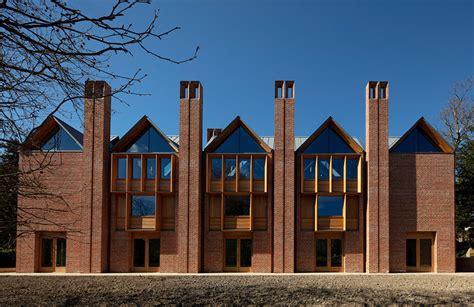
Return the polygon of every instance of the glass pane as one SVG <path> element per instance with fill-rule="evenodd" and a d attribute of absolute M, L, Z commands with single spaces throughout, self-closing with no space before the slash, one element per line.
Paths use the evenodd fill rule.
<path fill-rule="evenodd" d="M 149 196 L 135 195 L 131 197 L 132 205 L 132 216 L 154 216 L 155 214 L 155 196 Z"/>
<path fill-rule="evenodd" d="M 350 146 L 330 127 L 329 127 L 319 134 L 319 135 L 306 149 L 303 153 L 314 153 L 312 154 L 321 153 L 354 153 Z"/>
<path fill-rule="evenodd" d="M 262 180 L 264 179 L 265 161 L 263 158 L 254 158 L 253 161 L 253 180 Z"/>
<path fill-rule="evenodd" d="M 331 242 L 331 266 L 334 267 L 341 267 L 342 265 L 342 240 L 338 239 L 332 239 Z"/>
<path fill-rule="evenodd" d="M 243 158 L 239 159 L 239 179 L 241 180 L 245 180 L 250 179 L 250 159 L 246 158 Z"/>
<path fill-rule="evenodd" d="M 341 196 L 319 196 L 318 199 L 318 216 L 342 216 L 343 212 L 343 197 Z"/>
<path fill-rule="evenodd" d="M 42 150 L 45 151 L 77 150 L 81 150 L 81 148 L 75 140 L 61 127 L 56 129 L 50 137 L 41 147 Z"/>
<path fill-rule="evenodd" d="M 154 158 L 147 158 L 146 163 L 146 178 L 149 179 L 155 179 L 156 175 L 156 159 Z"/>
<path fill-rule="evenodd" d="M 151 267 L 159 267 L 160 265 L 160 239 L 149 239 L 149 261 L 148 265 Z"/>
<path fill-rule="evenodd" d="M 346 179 L 349 180 L 357 180 L 358 160 L 352 159 L 347 159 L 346 162 Z"/>
<path fill-rule="evenodd" d="M 252 240 L 250 239 L 241 239 L 240 242 L 240 266 L 243 267 L 251 267 L 252 247 Z"/>
<path fill-rule="evenodd" d="M 52 256 L 53 240 L 51 239 L 42 239 L 42 257 L 41 266 L 44 267 L 52 267 L 53 263 L 52 262 Z"/>
<path fill-rule="evenodd" d="M 329 160 L 327 159 L 318 159 L 318 179 L 323 180 L 329 180 Z"/>
<path fill-rule="evenodd" d="M 118 158 L 118 173 L 117 178 L 120 179 L 126 179 L 127 160 L 126 158 L 125 158 Z"/>
<path fill-rule="evenodd" d="M 405 139 L 394 148 L 392 150 L 393 152 L 400 153 L 413 153 L 417 151 L 417 139 L 416 130 L 413 130 L 410 134 L 405 137 Z"/>
<path fill-rule="evenodd" d="M 63 238 L 58 238 L 57 241 L 56 263 L 56 266 L 61 267 L 67 266 L 66 265 L 66 240 Z"/>
<path fill-rule="evenodd" d="M 138 137 L 134 141 L 125 151 L 130 152 L 156 152 L 169 153 L 174 151 L 169 144 L 167 139 L 166 141 L 153 127 L 147 129 Z"/>
<path fill-rule="evenodd" d="M 329 153 L 329 131 L 330 130 L 326 129 L 305 149 L 304 153 L 314 153 L 312 154 L 319 153 Z"/>
<path fill-rule="evenodd" d="M 432 263 L 432 240 L 430 239 L 420 239 L 420 266 L 427 267 L 431 267 Z"/>
<path fill-rule="evenodd" d="M 235 179 L 236 175 L 236 160 L 234 159 L 225 159 L 225 177 L 228 179 Z"/>
<path fill-rule="evenodd" d="M 341 159 L 333 159 L 332 162 L 332 179 L 335 180 L 343 180 L 343 160 Z"/>
<path fill-rule="evenodd" d="M 237 239 L 226 239 L 225 261 L 226 268 L 227 267 L 236 267 L 237 265 Z"/>
<path fill-rule="evenodd" d="M 170 179 L 171 175 L 171 159 L 169 158 L 161 158 L 160 163 L 161 172 L 160 173 L 161 179 Z"/>
<path fill-rule="evenodd" d="M 330 131 L 329 141 L 330 141 L 329 145 L 330 153 L 354 153 L 354 152 L 348 144 L 337 133 L 330 127 L 329 129 Z"/>
<path fill-rule="evenodd" d="M 327 267 L 327 239 L 318 239 L 316 242 L 316 266 L 319 267 Z"/>
<path fill-rule="evenodd" d="M 225 196 L 225 215 L 228 216 L 249 216 L 250 214 L 250 196 Z"/>
<path fill-rule="evenodd" d="M 406 265 L 409 266 L 415 267 L 416 265 L 416 259 L 417 255 L 416 248 L 416 239 L 407 239 L 406 242 Z"/>
<path fill-rule="evenodd" d="M 132 178 L 135 179 L 141 179 L 141 158 L 133 158 L 132 161 Z"/>
<path fill-rule="evenodd" d="M 212 158 L 211 161 L 211 177 L 214 181 L 215 180 L 221 179 L 222 173 L 222 162 L 221 158 Z"/>
<path fill-rule="evenodd" d="M 145 265 L 145 240 L 143 239 L 134 239 L 134 254 L 133 263 L 134 267 L 144 267 Z"/>
<path fill-rule="evenodd" d="M 304 179 L 307 180 L 315 180 L 315 160 L 313 159 L 304 159 Z"/>
<path fill-rule="evenodd" d="M 260 153 L 265 151 L 243 127 L 239 127 L 220 145 L 218 147 L 214 152 L 219 153 Z"/>
<path fill-rule="evenodd" d="M 440 152 L 439 148 L 435 145 L 433 143 L 430 138 L 426 135 L 422 129 L 418 128 L 417 127 L 418 137 L 418 152 Z"/>

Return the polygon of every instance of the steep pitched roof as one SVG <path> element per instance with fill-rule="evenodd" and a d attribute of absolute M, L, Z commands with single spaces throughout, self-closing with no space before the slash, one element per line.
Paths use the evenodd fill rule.
<path fill-rule="evenodd" d="M 357 153 L 363 153 L 364 151 L 361 145 L 352 138 L 332 117 L 329 117 L 313 134 L 309 137 L 298 147 L 297 152 L 302 152 L 306 149 L 328 128 L 332 128 L 352 150 Z"/>
<path fill-rule="evenodd" d="M 422 116 L 411 128 L 390 147 L 390 152 L 394 152 L 400 144 L 402 144 L 413 131 L 418 128 L 422 130 L 433 144 L 443 153 L 453 153 L 454 151 L 452 147 L 444 139 Z"/>
<path fill-rule="evenodd" d="M 207 144 L 204 149 L 205 152 L 212 152 L 217 149 L 220 145 L 224 143 L 227 139 L 234 131 L 240 127 L 242 127 L 262 149 L 266 152 L 271 152 L 272 150 L 243 120 L 238 115 L 217 137 L 213 137 Z"/>
<path fill-rule="evenodd" d="M 116 144 L 112 148 L 112 152 L 120 152 L 126 149 L 132 142 L 136 140 L 144 130 L 151 127 L 157 131 L 157 132 L 170 147 L 176 152 L 179 150 L 179 146 L 174 142 L 159 129 L 145 114 Z"/>
<path fill-rule="evenodd" d="M 39 149 L 46 139 L 57 127 L 61 128 L 78 144 L 81 149 L 83 149 L 83 134 L 71 126 L 66 123 L 55 116 L 51 115 L 46 118 L 41 125 L 32 131 L 26 139 L 25 146 L 34 149 Z"/>

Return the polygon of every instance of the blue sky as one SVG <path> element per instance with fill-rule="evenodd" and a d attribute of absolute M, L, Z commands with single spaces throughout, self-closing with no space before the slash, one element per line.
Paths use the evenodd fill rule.
<path fill-rule="evenodd" d="M 200 80 L 204 87 L 204 129 L 211 127 L 224 127 L 238 114 L 260 135 L 273 135 L 273 89 L 275 80 L 295 80 L 296 118 L 295 134 L 300 136 L 309 135 L 329 116 L 333 116 L 350 134 L 365 140 L 365 87 L 368 80 L 388 80 L 390 85 L 389 126 L 391 135 L 397 136 L 402 134 L 422 115 L 436 127 L 440 127 L 439 113 L 446 103 L 453 83 L 474 74 L 474 2 L 466 0 L 432 1 L 287 1 L 153 1 L 151 5 L 142 5 L 125 19 L 138 27 L 150 18 L 153 9 L 160 9 L 158 32 L 178 25 L 183 28 L 162 41 L 149 41 L 147 45 L 160 54 L 180 59 L 192 54 L 196 46 L 200 46 L 198 58 L 192 62 L 178 65 L 158 60 L 140 51 L 135 52 L 134 56 L 114 56 L 109 63 L 115 72 L 131 74 L 140 67 L 148 76 L 135 90 L 152 94 L 143 97 L 131 96 L 123 97 L 128 103 L 113 102 L 112 134 L 122 135 L 145 113 L 167 134 L 177 134 L 179 130 L 179 80 Z M 83 1 L 81 7 L 93 13 L 104 11 L 112 2 L 102 1 Z M 113 87 L 114 80 L 108 80 Z"/>

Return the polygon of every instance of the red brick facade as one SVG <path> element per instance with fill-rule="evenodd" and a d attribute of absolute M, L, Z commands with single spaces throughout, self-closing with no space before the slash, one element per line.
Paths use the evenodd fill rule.
<path fill-rule="evenodd" d="M 19 196 L 17 255 L 17 272 L 59 271 L 60 261 L 51 268 L 43 266 L 44 241 L 51 238 L 55 252 L 59 240 L 67 240 L 65 272 L 130 272 L 136 270 L 134 262 L 137 255 L 134 243 L 138 238 L 146 242 L 144 259 L 151 259 L 151 240 L 159 239 L 159 272 L 220 272 L 228 269 L 226 240 L 251 240 L 251 271 L 283 273 L 320 271 L 321 266 L 317 262 L 318 244 L 335 241 L 342 242 L 342 265 L 327 270 L 349 272 L 404 272 L 412 269 L 407 260 L 409 242 L 432 242 L 431 266 L 422 269 L 437 272 L 455 272 L 454 154 L 426 123 L 423 128 L 441 150 L 435 153 L 398 153 L 389 146 L 388 115 L 388 82 L 369 82 L 366 89 L 366 146 L 364 150 L 334 122 L 331 118 L 300 146 L 295 147 L 296 139 L 294 135 L 295 85 L 294 81 L 276 81 L 275 86 L 275 137 L 269 146 L 238 118 L 224 130 L 214 129 L 207 139 L 215 132 L 224 136 L 213 139 L 203 149 L 203 87 L 199 81 L 180 82 L 179 146 L 171 155 L 171 179 L 150 179 L 143 177 L 140 182 L 130 177 L 132 157 L 145 161 L 153 155 L 158 172 L 161 166 L 160 153 L 126 153 L 125 144 L 113 145 L 110 141 L 111 103 L 109 86 L 104 81 L 88 81 L 85 86 L 84 131 L 80 150 L 43 152 L 35 150 L 61 122 L 50 118 L 27 141 L 33 148 L 20 154 L 20 168 L 27 169 L 37 168 L 30 176 L 31 182 L 41 184 L 42 196 Z M 237 174 L 235 195 L 251 195 L 250 218 L 238 220 L 235 229 L 229 229 L 223 207 L 215 201 L 224 202 L 227 187 L 223 178 L 221 192 L 214 191 L 210 177 L 213 142 L 220 142 L 241 125 L 264 150 L 255 154 L 235 154 L 239 171 L 239 159 L 264 159 L 265 179 L 257 186 L 246 187 Z M 317 165 L 319 159 L 327 159 L 331 170 L 337 159 L 344 161 L 344 181 L 336 182 L 329 174 L 329 187 L 315 179 L 314 191 L 310 192 L 312 181 L 308 184 L 302 165 L 307 153 L 303 151 L 326 126 L 331 127 L 356 153 L 310 155 Z M 156 212 L 152 227 L 146 219 L 136 222 L 130 214 L 130 195 L 156 195 Z M 318 213 L 318 195 L 340 195 L 344 200 L 343 216 L 337 219 L 325 218 Z M 358 162 L 357 180 L 351 183 L 346 180 L 346 163 L 351 159 Z M 126 143 L 152 124 L 143 119 L 120 142 Z M 126 179 L 119 181 L 117 173 L 118 158 L 128 156 Z M 420 267 L 420 255 L 428 251 L 417 249 L 416 269 Z M 237 260 L 246 252 L 239 246 Z M 143 167 L 142 176 L 148 171 Z"/>

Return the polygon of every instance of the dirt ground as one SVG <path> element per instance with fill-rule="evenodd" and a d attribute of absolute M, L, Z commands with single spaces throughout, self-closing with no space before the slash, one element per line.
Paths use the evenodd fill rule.
<path fill-rule="evenodd" d="M 452 304 L 474 304 L 474 274 L 431 275 L 427 274 L 365 275 L 270 275 L 188 276 L 131 275 L 127 276 L 110 275 L 106 276 L 9 276 L 0 274 L 0 305 L 24 305 L 39 304 L 43 305 L 112 304 L 144 305 L 165 304 L 336 304 L 346 303 L 353 304 Z"/>

